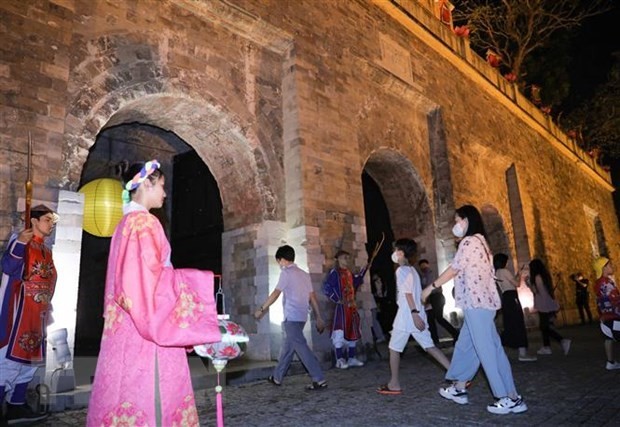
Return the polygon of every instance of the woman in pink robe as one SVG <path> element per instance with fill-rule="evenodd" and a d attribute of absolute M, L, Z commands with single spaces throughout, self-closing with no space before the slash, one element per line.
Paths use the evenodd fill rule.
<path fill-rule="evenodd" d="M 213 272 L 173 268 L 170 262 L 170 246 L 159 220 L 149 213 L 148 209 L 161 207 L 165 198 L 164 177 L 156 160 L 131 166 L 125 175 L 124 207 L 125 215 L 117 227 L 112 239 L 108 263 L 105 291 L 104 314 L 105 321 L 97 367 L 89 405 L 87 426 L 199 426 L 187 358 L 186 349 L 195 345 L 220 341 L 213 292 Z"/>

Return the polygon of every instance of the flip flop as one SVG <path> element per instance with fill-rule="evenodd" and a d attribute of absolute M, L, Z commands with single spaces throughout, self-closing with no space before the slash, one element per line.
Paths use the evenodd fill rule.
<path fill-rule="evenodd" d="M 402 390 L 393 390 L 389 388 L 387 384 L 386 384 L 379 386 L 376 391 L 380 394 L 385 395 L 400 395 L 402 394 Z"/>

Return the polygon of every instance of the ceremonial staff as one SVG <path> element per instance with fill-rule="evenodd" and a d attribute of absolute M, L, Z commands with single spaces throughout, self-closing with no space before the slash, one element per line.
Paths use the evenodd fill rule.
<path fill-rule="evenodd" d="M 382 237 L 380 241 L 376 243 L 375 247 L 368 262 L 368 267 L 367 267 L 369 270 L 375 258 L 379 252 L 385 240 L 385 234 L 386 233 L 382 232 Z"/>
<path fill-rule="evenodd" d="M 24 215 L 25 229 L 31 229 L 31 211 L 33 187 L 32 180 L 32 141 L 31 134 L 29 131 L 28 136 L 28 147 L 27 170 L 27 175 L 25 185 L 25 210 Z M 24 260 L 23 279 L 28 281 L 29 272 L 28 253 L 28 249 L 26 249 Z"/>
<path fill-rule="evenodd" d="M 31 179 L 32 161 L 32 141 L 31 134 L 29 131 L 28 136 L 28 147 L 27 170 L 27 176 L 25 184 L 25 211 L 24 215 L 25 227 L 27 229 L 31 227 L 30 223 L 31 221 L 31 213 L 32 197 L 33 187 Z"/>

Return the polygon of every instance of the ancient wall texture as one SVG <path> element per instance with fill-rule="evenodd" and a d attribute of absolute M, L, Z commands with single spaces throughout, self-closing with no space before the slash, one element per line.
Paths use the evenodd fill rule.
<path fill-rule="evenodd" d="M 364 170 L 378 183 L 388 207 L 395 235 L 418 238 L 424 256 L 443 268 L 455 250 L 450 232 L 455 207 L 469 202 L 484 210 L 494 249 L 508 251 L 516 262 L 526 262 L 528 257 L 543 257 L 557 277 L 570 322 L 576 319 L 568 274 L 579 269 L 588 272 L 593 252 L 604 250 L 615 260 L 620 256 L 620 233 L 612 202 L 609 176 L 582 153 L 549 120 L 469 50 L 464 40 L 456 38 L 416 1 L 390 0 L 3 0 L 0 7 L 0 239 L 4 242 L 18 222 L 17 210 L 25 178 L 28 132 L 33 139 L 35 199 L 54 202 L 59 189 L 76 190 L 97 136 L 106 129 L 133 122 L 157 127 L 175 134 L 198 153 L 217 180 L 224 208 L 224 271 L 235 280 L 229 305 L 249 331 L 278 341 L 272 329 L 262 329 L 251 320 L 252 310 L 274 286 L 277 274 L 269 264 L 278 244 L 294 242 L 319 291 L 321 278 L 330 267 L 333 254 L 341 247 L 352 252 L 359 267 L 365 262 L 366 233 L 361 175 Z M 274 353 L 265 343 L 260 354 Z M 328 346 L 323 336 L 316 341 Z"/>

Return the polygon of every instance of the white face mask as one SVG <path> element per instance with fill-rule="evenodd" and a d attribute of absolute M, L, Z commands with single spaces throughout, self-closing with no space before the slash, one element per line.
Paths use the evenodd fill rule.
<path fill-rule="evenodd" d="M 400 263 L 399 262 L 399 258 L 396 252 L 393 252 L 391 256 L 392 261 L 396 264 Z"/>
<path fill-rule="evenodd" d="M 464 237 L 467 231 L 467 226 L 468 224 L 466 219 L 462 221 L 464 222 L 457 222 L 452 229 L 452 233 L 453 233 L 455 237 L 460 238 Z"/>

